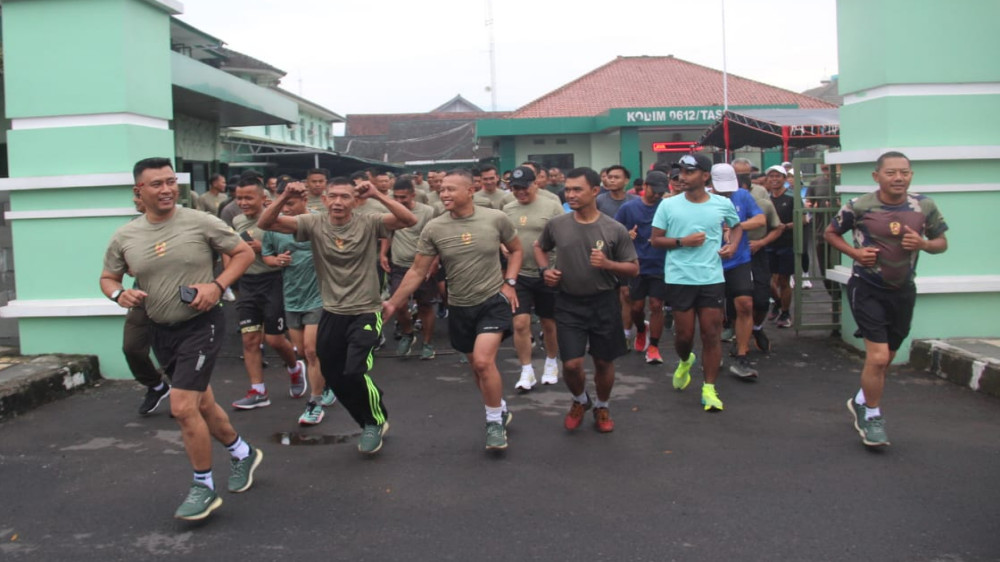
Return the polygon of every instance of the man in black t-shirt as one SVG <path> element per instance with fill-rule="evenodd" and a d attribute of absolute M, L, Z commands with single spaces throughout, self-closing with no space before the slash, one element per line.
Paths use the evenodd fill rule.
<path fill-rule="evenodd" d="M 791 291 L 790 280 L 794 272 L 793 224 L 794 198 L 786 187 L 787 178 L 785 169 L 778 164 L 767 169 L 765 186 L 770 193 L 771 200 L 781 222 L 782 233 L 767 248 L 771 276 L 771 291 L 774 303 L 768 320 L 776 320 L 777 328 L 790 328 L 792 323 L 790 316 Z"/>

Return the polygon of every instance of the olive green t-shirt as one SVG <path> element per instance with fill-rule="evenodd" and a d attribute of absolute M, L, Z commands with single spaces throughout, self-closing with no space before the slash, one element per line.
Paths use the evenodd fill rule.
<path fill-rule="evenodd" d="M 458 306 L 469 306 L 478 305 L 499 292 L 503 283 L 503 275 L 500 262 L 500 245 L 510 241 L 517 235 L 513 224 L 502 211 L 474 206 L 473 215 L 456 220 L 448 213 L 431 220 L 421 234 L 417 247 L 417 253 L 429 256 L 440 256 L 447 275 L 449 303 Z"/>
<path fill-rule="evenodd" d="M 474 195 L 474 203 L 480 206 L 487 207 L 495 209 L 502 210 L 505 205 L 516 200 L 513 195 L 500 189 L 495 189 L 492 194 L 483 189 Z"/>
<path fill-rule="evenodd" d="M 390 213 L 389 209 L 382 203 L 374 199 L 368 198 L 370 199 L 358 201 L 352 212 L 354 214 L 371 214 L 380 215 Z"/>
<path fill-rule="evenodd" d="M 428 192 L 427 199 L 428 197 L 428 203 L 433 209 L 436 217 L 444 214 L 446 210 L 437 192 Z"/>
<path fill-rule="evenodd" d="M 521 243 L 524 254 L 520 275 L 535 278 L 539 277 L 538 266 L 534 256 L 533 245 L 550 219 L 564 214 L 562 207 L 548 199 L 537 197 L 533 202 L 525 205 L 516 200 L 504 206 L 503 210 L 513 223 Z M 553 256 L 549 255 L 550 265 L 554 265 Z"/>
<path fill-rule="evenodd" d="M 265 231 L 257 227 L 258 217 L 250 218 L 244 214 L 240 214 L 233 219 L 233 227 L 238 234 L 247 233 L 255 240 L 263 242 Z M 246 271 L 244 275 L 256 275 L 281 271 L 282 267 L 271 267 L 263 263 L 262 254 L 255 254 L 255 260 Z"/>
<path fill-rule="evenodd" d="M 199 210 L 207 212 L 218 216 L 219 206 L 229 198 L 225 192 L 221 192 L 214 196 L 211 191 L 207 191 L 199 196 L 197 199 L 197 207 Z"/>
<path fill-rule="evenodd" d="M 297 216 L 297 231 L 295 236 L 298 241 L 311 241 L 313 257 L 323 303 L 324 310 L 341 315 L 354 315 L 377 312 L 381 309 L 380 285 L 376 268 L 378 263 L 378 239 L 390 236 L 381 215 L 369 214 L 354 215 L 344 226 L 333 225 L 326 214 L 309 214 Z"/>
<path fill-rule="evenodd" d="M 765 237 L 769 231 L 781 225 L 781 221 L 772 202 L 770 200 L 770 196 L 765 199 L 755 199 L 755 201 L 765 216 L 765 226 L 754 229 L 748 230 L 745 234 L 748 240 L 759 240 Z"/>
<path fill-rule="evenodd" d="M 200 211 L 177 207 L 172 218 L 160 223 L 150 223 L 144 215 L 120 227 L 113 235 L 105 254 L 103 267 L 106 271 L 118 275 L 131 274 L 147 294 L 143 304 L 151 320 L 159 324 L 174 324 L 197 316 L 200 312 L 179 300 L 179 287 L 202 283 L 211 283 L 214 278 L 214 252 L 229 253 L 240 244 L 240 239 L 222 219 Z"/>
<path fill-rule="evenodd" d="M 562 207 L 562 201 L 559 196 L 546 189 L 541 190 L 537 190 L 537 197 L 541 199 L 547 199 L 553 201 Z"/>
<path fill-rule="evenodd" d="M 577 223 L 573 212 L 550 219 L 538 241 L 542 251 L 559 250 L 559 269 L 562 273 L 559 290 L 574 296 L 586 296 L 617 289 L 619 282 L 618 277 L 609 271 L 593 267 L 590 263 L 590 252 L 595 248 L 601 250 L 608 259 L 618 262 L 631 262 L 638 259 L 633 242 L 624 226 L 602 212 L 594 223 Z"/>
<path fill-rule="evenodd" d="M 328 211 L 323 201 L 322 196 L 318 196 L 308 195 L 306 205 L 308 210 L 312 213 L 326 214 Z"/>
<path fill-rule="evenodd" d="M 412 266 L 417 250 L 417 244 L 420 234 L 429 221 L 434 218 L 434 211 L 430 206 L 416 202 L 411 212 L 417 217 L 417 223 L 410 227 L 393 231 L 392 235 L 391 252 L 391 262 L 398 266 L 408 268 Z"/>

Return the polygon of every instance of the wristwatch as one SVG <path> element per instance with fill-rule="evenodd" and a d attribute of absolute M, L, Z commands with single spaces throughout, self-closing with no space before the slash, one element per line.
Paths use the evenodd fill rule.
<path fill-rule="evenodd" d="M 515 287 L 518 281 L 514 278 L 508 278 L 503 281 L 507 284 L 512 287 Z"/>
<path fill-rule="evenodd" d="M 677 238 L 675 239 L 676 243 L 676 247 L 682 247 L 682 240 L 681 238 Z"/>
<path fill-rule="evenodd" d="M 113 301 L 117 303 L 121 295 L 124 291 L 124 289 L 117 289 L 111 294 L 109 298 Z"/>

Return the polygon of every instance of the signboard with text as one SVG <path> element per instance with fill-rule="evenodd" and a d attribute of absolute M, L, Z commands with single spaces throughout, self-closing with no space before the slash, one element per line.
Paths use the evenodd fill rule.
<path fill-rule="evenodd" d="M 631 108 L 610 109 L 608 113 L 609 124 L 620 126 L 680 126 L 689 125 L 702 126 L 709 125 L 721 118 L 724 111 L 723 106 L 703 106 L 696 107 Z M 795 108 L 795 105 L 762 105 L 760 106 L 730 106 L 730 110 Z"/>

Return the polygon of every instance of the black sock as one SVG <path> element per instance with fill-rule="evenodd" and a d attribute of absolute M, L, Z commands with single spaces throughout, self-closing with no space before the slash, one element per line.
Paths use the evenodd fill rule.
<path fill-rule="evenodd" d="M 660 338 L 650 338 L 650 345 L 654 347 L 658 347 L 659 339 Z"/>

